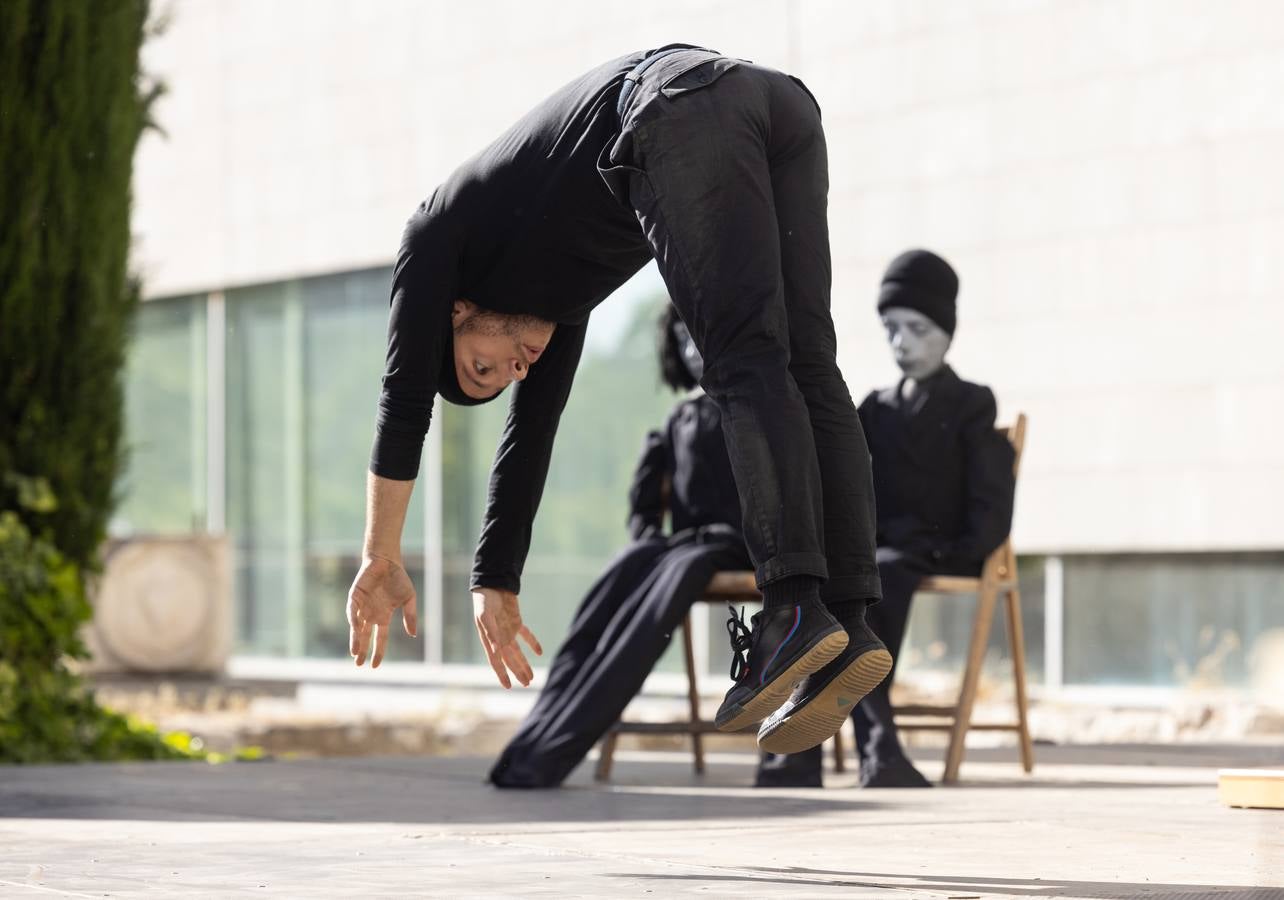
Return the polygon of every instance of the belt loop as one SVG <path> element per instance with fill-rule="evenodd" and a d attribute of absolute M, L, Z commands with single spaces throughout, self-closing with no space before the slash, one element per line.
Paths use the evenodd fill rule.
<path fill-rule="evenodd" d="M 622 84 L 617 104 L 617 119 L 622 126 L 623 117 L 627 102 L 633 91 L 641 81 L 642 76 L 649 67 L 659 60 L 670 55 L 687 50 L 697 50 L 701 48 L 689 47 L 675 47 L 655 53 L 644 59 L 627 74 Z"/>

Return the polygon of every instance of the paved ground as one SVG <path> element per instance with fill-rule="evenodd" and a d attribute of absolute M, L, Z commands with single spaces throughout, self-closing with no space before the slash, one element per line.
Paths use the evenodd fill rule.
<path fill-rule="evenodd" d="M 826 790 L 759 792 L 744 787 L 753 763 L 746 754 L 717 754 L 705 779 L 696 780 L 681 756 L 621 754 L 613 786 L 593 786 L 585 766 L 564 791 L 501 793 L 481 784 L 487 761 L 461 758 L 320 760 L 211 766 L 182 764 L 0 768 L 0 897 L 138 897 L 679 896 L 1002 898 L 1284 898 L 1284 812 L 1224 809 L 1216 801 L 1214 769 L 1220 765 L 1282 764 L 1284 747 L 1041 747 L 1035 777 L 1023 778 L 1005 751 L 979 751 L 964 765 L 965 787 L 919 791 L 860 791 L 848 776 L 830 776 Z M 939 761 L 923 766 L 935 776 Z"/>

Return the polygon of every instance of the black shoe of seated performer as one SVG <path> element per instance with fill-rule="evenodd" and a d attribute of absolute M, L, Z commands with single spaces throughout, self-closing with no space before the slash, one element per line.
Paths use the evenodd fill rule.
<path fill-rule="evenodd" d="M 794 755 L 763 754 L 756 774 L 755 787 L 764 788 L 812 787 L 817 788 L 823 787 L 823 769 L 822 748 L 818 746 L 811 750 Z"/>
<path fill-rule="evenodd" d="M 507 749 L 492 768 L 486 780 L 496 788 L 505 789 L 546 789 L 559 787 L 562 779 L 553 774 L 545 768 L 533 767 L 527 761 L 516 762 Z"/>
<path fill-rule="evenodd" d="M 761 750 L 773 753 L 798 753 L 818 745 L 839 731 L 858 703 L 889 674 L 893 659 L 881 641 L 863 622 L 851 626 L 848 645 L 837 658 L 798 685 L 786 702 L 761 724 L 758 734 L 758 744 Z"/>
<path fill-rule="evenodd" d="M 934 785 L 922 775 L 906 757 L 901 756 L 886 760 L 882 760 L 874 758 L 862 760 L 859 785 L 863 788 L 929 788 Z"/>
<path fill-rule="evenodd" d="M 734 681 L 715 717 L 715 726 L 721 731 L 732 732 L 757 724 L 783 703 L 797 682 L 822 667 L 842 651 L 848 640 L 847 632 L 817 601 L 757 612 L 751 619 L 752 631 L 744 623 L 742 610 L 738 615 L 733 607 L 727 625 L 734 653 L 730 674 Z"/>

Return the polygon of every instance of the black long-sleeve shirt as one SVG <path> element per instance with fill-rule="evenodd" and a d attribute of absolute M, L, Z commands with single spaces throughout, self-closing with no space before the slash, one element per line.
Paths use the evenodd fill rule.
<path fill-rule="evenodd" d="M 517 592 L 557 428 L 581 353 L 590 311 L 643 266 L 650 255 L 635 214 L 612 197 L 597 169 L 598 158 L 617 132 L 616 105 L 623 78 L 647 54 L 637 53 L 606 63 L 559 89 L 480 153 L 461 166 L 417 210 L 406 227 L 394 270 L 385 370 L 370 471 L 393 480 L 415 479 L 435 394 L 454 383 L 450 314 L 453 301 L 463 298 L 495 312 L 533 315 L 558 324 L 544 355 L 513 390 L 507 422 L 493 464 L 487 505 L 471 583 Z"/>

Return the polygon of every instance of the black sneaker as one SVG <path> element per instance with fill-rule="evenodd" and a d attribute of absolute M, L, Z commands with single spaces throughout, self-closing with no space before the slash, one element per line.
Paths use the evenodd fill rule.
<path fill-rule="evenodd" d="M 854 628 L 845 650 L 826 666 L 800 683 L 789 698 L 761 726 L 758 733 L 758 745 L 763 751 L 786 754 L 797 753 L 818 745 L 839 731 L 857 704 L 888 675 L 892 666 L 892 657 L 879 638 L 863 624 Z"/>
<path fill-rule="evenodd" d="M 806 603 L 757 613 L 751 618 L 752 632 L 745 626 L 742 609 L 738 615 L 733 607 L 727 625 L 734 654 L 731 666 L 731 677 L 736 682 L 728 692 L 715 717 L 715 726 L 722 731 L 737 731 L 760 722 L 784 701 L 795 684 L 809 674 L 816 671 L 842 652 L 848 641 L 847 632 L 819 603 Z"/>
<path fill-rule="evenodd" d="M 931 788 L 932 784 L 913 765 L 907 758 L 900 756 L 887 761 L 868 759 L 862 762 L 860 774 L 860 787 L 865 788 Z"/>
<path fill-rule="evenodd" d="M 818 746 L 809 751 L 794 755 L 762 754 L 757 772 L 754 787 L 761 788 L 823 787 L 823 763 L 822 748 Z"/>

